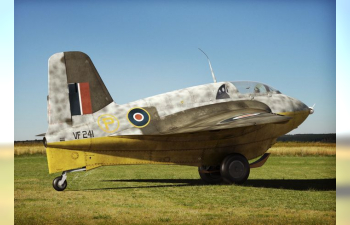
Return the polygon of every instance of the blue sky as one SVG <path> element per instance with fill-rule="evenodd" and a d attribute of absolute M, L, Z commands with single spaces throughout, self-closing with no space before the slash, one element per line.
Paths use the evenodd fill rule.
<path fill-rule="evenodd" d="M 205 56 L 196 48 L 201 47 L 209 56 L 218 81 L 251 80 L 266 83 L 278 89 L 283 93 L 298 99 L 311 106 L 316 103 L 315 113 L 306 120 L 294 133 L 332 133 L 336 131 L 336 58 L 335 1 L 258 1 L 181 1 L 174 2 L 154 1 L 97 1 L 15 1 L 15 10 L 14 66 L 15 104 L 15 140 L 36 139 L 35 134 L 43 133 L 47 129 L 46 106 L 47 84 L 47 60 L 53 53 L 65 51 L 83 51 L 90 56 L 116 103 L 121 104 L 169 91 L 212 82 L 209 68 Z"/>
<path fill-rule="evenodd" d="M 1 81 L 0 84 L 0 92 L 2 107 L 0 113 L 1 118 L 5 118 L 2 123 L 2 127 L 4 127 L 4 131 L 0 137 L 0 145 L 4 143 L 8 144 L 12 144 L 13 142 L 14 127 L 13 123 L 14 119 L 14 111 L 13 113 L 14 105 L 13 87 L 14 71 L 14 11 L 13 2 L 9 1 L 0 1 L 0 47 L 1 51 L 0 58 L 1 71 L 0 76 Z"/>

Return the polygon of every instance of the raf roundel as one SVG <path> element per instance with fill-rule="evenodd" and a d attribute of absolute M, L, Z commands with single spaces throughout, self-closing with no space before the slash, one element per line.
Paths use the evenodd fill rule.
<path fill-rule="evenodd" d="M 136 113 L 133 115 L 133 119 L 138 122 L 142 122 L 144 120 L 144 116 L 140 113 Z"/>
<path fill-rule="evenodd" d="M 142 128 L 148 125 L 150 121 L 150 116 L 148 112 L 142 108 L 132 108 L 128 113 L 127 117 L 130 123 L 134 126 L 138 128 Z"/>

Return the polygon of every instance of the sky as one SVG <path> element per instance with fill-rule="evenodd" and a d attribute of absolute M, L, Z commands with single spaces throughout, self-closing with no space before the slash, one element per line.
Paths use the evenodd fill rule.
<path fill-rule="evenodd" d="M 14 11 L 14 6 L 13 2 L 9 1 L 0 1 L 0 50 L 1 48 L 0 61 L 1 70 L 0 77 L 0 96 L 1 102 L 3 107 L 6 107 L 6 110 L 0 110 L 0 117 L 5 118 L 2 122 L 2 127 L 4 127 L 5 132 L 1 132 L 0 139 L 0 149 L 2 144 L 8 145 L 13 144 L 14 134 L 14 78 Z"/>
<path fill-rule="evenodd" d="M 82 51 L 89 55 L 115 102 L 121 104 L 170 91 L 213 82 L 208 64 L 205 57 L 197 48 L 203 49 L 210 58 L 217 80 L 222 81 L 250 80 L 265 83 L 279 90 L 284 94 L 300 100 L 310 106 L 316 103 L 315 112 L 301 126 L 290 133 L 336 133 L 336 101 L 343 111 L 350 108 L 336 99 L 336 65 L 336 26 L 335 1 L 321 0 L 289 1 L 266 0 L 230 1 L 73 1 L 15 1 L 14 47 L 14 140 L 41 139 L 34 135 L 46 132 L 47 126 L 46 103 L 48 75 L 47 60 L 54 53 L 65 51 Z M 346 82 L 337 79 L 337 84 L 346 88 L 349 78 L 344 78 Z M 345 58 L 343 65 L 337 64 L 337 69 L 346 71 Z M 346 40 L 337 37 L 337 44 Z M 340 125 L 341 132 L 347 132 L 348 128 L 341 129 Z"/>

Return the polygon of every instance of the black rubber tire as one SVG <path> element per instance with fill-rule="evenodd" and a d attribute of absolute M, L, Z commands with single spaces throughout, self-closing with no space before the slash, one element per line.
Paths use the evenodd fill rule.
<path fill-rule="evenodd" d="M 241 184 L 245 182 L 248 178 L 250 173 L 250 168 L 248 160 L 242 155 L 240 154 L 234 154 L 227 156 L 223 161 L 220 168 L 220 172 L 223 180 L 227 183 L 232 184 Z"/>
<path fill-rule="evenodd" d="M 201 166 L 197 168 L 200 176 L 203 181 L 209 184 L 217 184 L 222 183 L 222 179 L 221 175 L 219 171 L 220 170 L 220 166 Z M 199 172 L 202 170 L 218 170 L 218 172 L 210 173 L 203 173 Z"/>
<path fill-rule="evenodd" d="M 64 181 L 63 185 L 59 185 L 59 182 L 62 178 L 62 176 L 58 176 L 60 177 L 57 177 L 54 179 L 52 185 L 53 183 L 53 188 L 57 191 L 62 191 L 66 189 L 67 185 L 67 180 Z"/>

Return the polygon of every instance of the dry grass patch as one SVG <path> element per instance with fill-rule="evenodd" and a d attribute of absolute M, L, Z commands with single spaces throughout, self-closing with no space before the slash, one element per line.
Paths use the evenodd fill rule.
<path fill-rule="evenodd" d="M 281 156 L 335 156 L 336 154 L 336 144 L 334 143 L 309 142 L 278 142 L 269 149 L 268 152 L 274 155 Z"/>
<path fill-rule="evenodd" d="M 18 156 L 19 155 L 31 155 L 35 154 L 46 155 L 46 151 L 45 147 L 41 144 L 40 146 L 39 144 L 33 145 L 19 145 L 15 144 L 14 151 L 14 155 Z"/>

